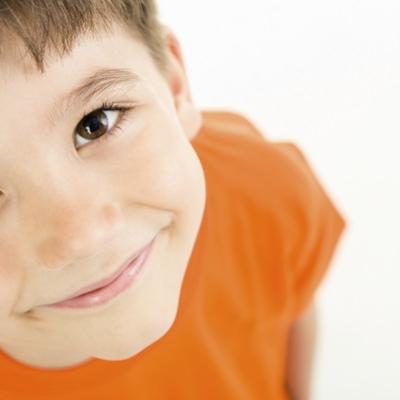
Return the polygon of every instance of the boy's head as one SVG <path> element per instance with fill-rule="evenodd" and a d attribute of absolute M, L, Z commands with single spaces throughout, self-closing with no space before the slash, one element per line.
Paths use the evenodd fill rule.
<path fill-rule="evenodd" d="M 76 364 L 94 357 L 109 360 L 125 359 L 139 352 L 165 334 L 175 319 L 182 281 L 200 225 L 205 205 L 205 181 L 200 162 L 190 142 L 200 128 L 200 113 L 192 103 L 178 42 L 169 30 L 158 23 L 153 0 L 87 0 L 75 1 L 29 0 L 0 0 L 0 187 L 0 349 L 14 358 L 29 365 L 47 368 L 60 368 Z M 153 248 L 139 279 L 126 290 L 103 305 L 79 309 L 46 307 L 69 297 L 81 289 L 110 276 L 135 252 L 156 236 Z"/>

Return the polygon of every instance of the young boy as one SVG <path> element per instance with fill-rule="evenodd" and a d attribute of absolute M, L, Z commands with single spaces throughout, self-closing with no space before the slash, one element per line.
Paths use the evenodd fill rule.
<path fill-rule="evenodd" d="M 314 294 L 326 271 L 345 224 L 298 148 L 292 143 L 267 141 L 247 119 L 229 112 L 200 112 L 193 104 L 177 38 L 157 21 L 155 6 L 152 0 L 79 0 L 71 1 L 31 0 L 23 2 L 0 0 L 0 65 L 1 69 L 0 200 L 0 399 L 121 399 L 308 399 L 315 327 Z"/>

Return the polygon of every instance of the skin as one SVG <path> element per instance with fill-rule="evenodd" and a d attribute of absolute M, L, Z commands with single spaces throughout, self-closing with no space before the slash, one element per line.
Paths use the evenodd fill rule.
<path fill-rule="evenodd" d="M 309 400 L 312 396 L 312 379 L 313 371 L 315 366 L 314 362 L 318 343 L 318 336 L 319 314 L 317 304 L 314 299 L 311 303 L 297 319 L 293 321 L 289 329 L 288 342 L 287 367 L 286 374 L 286 388 L 291 400 Z"/>
<path fill-rule="evenodd" d="M 30 60 L 10 56 L 0 61 L 0 105 L 2 125 L 0 131 L 0 311 L 0 349 L 14 359 L 35 368 L 58 369 L 78 365 L 91 359 L 120 360 L 131 357 L 162 337 L 170 328 L 175 320 L 182 281 L 202 219 L 205 203 L 205 180 L 200 162 L 190 142 L 201 126 L 201 116 L 192 102 L 178 41 L 166 27 L 168 70 L 164 75 L 160 72 L 142 42 L 129 35 L 117 25 L 112 33 L 81 37 L 71 52 L 60 59 L 50 57 L 45 73 L 41 75 Z M 77 104 L 51 126 L 48 120 L 48 114 L 53 102 L 75 87 L 82 78 L 98 67 L 125 68 L 137 74 L 141 81 L 135 86 L 117 94 L 109 90 L 101 98 L 135 108 L 127 112 L 121 131 L 101 143 L 87 142 L 78 149 L 73 140 L 75 129 L 82 117 L 82 106 Z M 142 280 L 105 305 L 84 309 L 53 309 L 42 305 L 65 299 L 79 289 L 109 276 L 131 255 L 158 234 Z M 99 108 L 102 103 L 89 100 L 83 107 L 87 112 Z"/>

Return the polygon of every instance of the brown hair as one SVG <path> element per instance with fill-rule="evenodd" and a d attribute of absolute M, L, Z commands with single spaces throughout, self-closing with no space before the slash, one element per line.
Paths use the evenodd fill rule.
<path fill-rule="evenodd" d="M 82 34 L 102 31 L 109 32 L 114 22 L 118 22 L 134 36 L 142 40 L 149 50 L 152 57 L 162 71 L 165 66 L 165 45 L 161 25 L 158 20 L 157 11 L 155 0 L 0 0 L 0 56 L 4 53 L 6 45 L 10 46 L 10 33 L 13 38 L 21 40 L 39 70 L 43 73 L 45 69 L 47 51 L 56 51 L 60 57 L 70 52 L 76 39 Z"/>

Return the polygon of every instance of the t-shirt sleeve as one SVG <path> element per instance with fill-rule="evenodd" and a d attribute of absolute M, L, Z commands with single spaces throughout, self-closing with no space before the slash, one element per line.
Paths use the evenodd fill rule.
<path fill-rule="evenodd" d="M 285 272 L 287 277 L 289 298 L 290 316 L 292 320 L 298 317 L 307 307 L 311 302 L 317 289 L 328 270 L 338 245 L 341 236 L 346 226 L 345 220 L 332 201 L 303 154 L 297 146 L 289 142 L 281 143 L 281 150 L 287 158 L 286 180 L 291 183 L 289 210 L 285 215 L 283 223 L 287 234 L 288 243 L 284 247 L 286 253 L 283 258 L 285 262 Z"/>
<path fill-rule="evenodd" d="M 219 159 L 213 161 L 213 165 L 226 163 L 226 167 L 220 177 L 231 194 L 228 204 L 237 204 L 236 215 L 241 215 L 240 210 L 247 213 L 241 220 L 251 221 L 252 233 L 251 238 L 260 267 L 260 282 L 264 282 L 263 293 L 269 297 L 269 311 L 277 304 L 285 310 L 289 318 L 294 319 L 302 313 L 312 301 L 318 287 L 328 271 L 346 224 L 343 217 L 320 182 L 317 172 L 313 170 L 301 150 L 294 143 L 271 140 L 246 118 L 240 115 L 229 113 L 206 114 L 207 125 L 202 139 Z M 241 225 L 240 237 L 244 248 L 244 230 Z"/>

